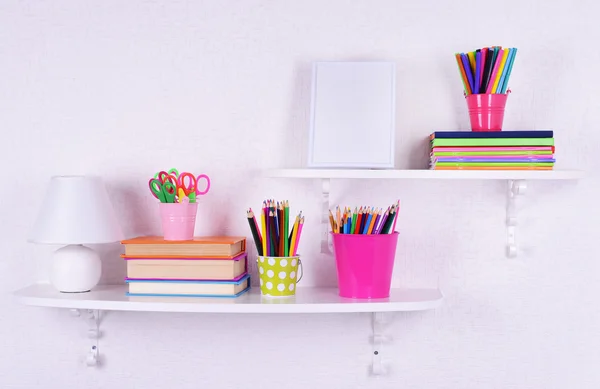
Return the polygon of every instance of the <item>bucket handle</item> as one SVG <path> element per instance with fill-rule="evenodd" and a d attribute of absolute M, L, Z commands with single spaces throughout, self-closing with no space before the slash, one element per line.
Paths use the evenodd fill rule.
<path fill-rule="evenodd" d="M 300 258 L 298 258 L 298 263 L 300 272 L 300 276 L 296 281 L 296 283 L 299 283 L 301 280 L 303 276 L 303 269 L 302 262 Z"/>

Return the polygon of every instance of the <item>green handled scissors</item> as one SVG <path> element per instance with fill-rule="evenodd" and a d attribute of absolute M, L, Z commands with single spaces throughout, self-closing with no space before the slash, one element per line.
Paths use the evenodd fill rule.
<path fill-rule="evenodd" d="M 163 183 L 158 179 L 152 178 L 149 182 L 149 187 L 154 197 L 160 200 L 161 203 L 175 203 L 176 187 L 168 180 Z"/>

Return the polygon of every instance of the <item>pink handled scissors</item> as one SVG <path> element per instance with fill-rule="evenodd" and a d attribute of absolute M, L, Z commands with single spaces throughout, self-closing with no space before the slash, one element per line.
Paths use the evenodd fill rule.
<path fill-rule="evenodd" d="M 196 177 L 196 195 L 204 195 L 208 193 L 210 189 L 210 179 L 207 175 L 203 174 L 201 174 Z M 202 178 L 203 180 L 203 177 L 206 181 L 206 187 L 204 191 L 200 191 L 198 183 L 199 183 Z"/>
<path fill-rule="evenodd" d="M 184 172 L 179 175 L 178 185 L 178 189 L 181 188 L 188 197 L 190 193 L 194 192 L 198 195 L 203 195 L 209 192 L 210 186 L 210 180 L 208 176 L 204 174 L 198 175 L 196 178 L 192 173 Z M 206 181 L 206 188 L 204 191 L 200 191 L 198 185 L 199 181 L 204 178 Z"/>

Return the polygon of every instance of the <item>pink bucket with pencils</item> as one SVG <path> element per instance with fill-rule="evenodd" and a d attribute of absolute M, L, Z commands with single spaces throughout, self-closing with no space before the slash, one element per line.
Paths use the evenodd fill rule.
<path fill-rule="evenodd" d="M 504 94 L 471 94 L 466 96 L 466 100 L 468 108 L 471 127 L 472 131 L 478 132 L 495 131 L 501 131 L 502 129 L 504 115 L 508 94 L 508 93 Z"/>
<path fill-rule="evenodd" d="M 389 297 L 398 236 L 397 231 L 390 234 L 346 234 L 332 233 L 338 279 L 339 295 L 342 297 L 360 299 L 373 299 Z"/>

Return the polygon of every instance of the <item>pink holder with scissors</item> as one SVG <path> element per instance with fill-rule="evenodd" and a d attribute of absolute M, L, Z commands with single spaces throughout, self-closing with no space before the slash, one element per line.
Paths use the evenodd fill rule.
<path fill-rule="evenodd" d="M 159 203 L 164 239 L 167 240 L 192 240 L 194 236 L 195 225 L 197 212 L 197 203 Z"/>
<path fill-rule="evenodd" d="M 210 189 L 210 180 L 208 176 L 204 174 L 196 176 L 194 174 L 186 172 L 178 173 L 177 169 L 172 169 L 167 172 L 163 171 L 158 172 L 149 182 L 149 187 L 154 197 L 160 200 L 159 204 L 164 238 L 166 240 L 193 240 L 197 211 L 196 196 L 207 194 Z M 198 182 L 202 179 L 206 179 L 206 187 L 202 192 L 198 188 Z"/>

